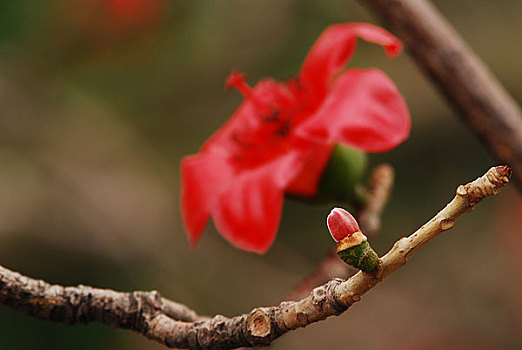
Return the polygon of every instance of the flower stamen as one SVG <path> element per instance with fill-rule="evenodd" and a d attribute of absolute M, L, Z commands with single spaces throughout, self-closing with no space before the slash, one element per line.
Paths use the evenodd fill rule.
<path fill-rule="evenodd" d="M 267 115 L 272 115 L 272 109 L 265 104 L 255 93 L 253 89 L 246 83 L 245 78 L 245 74 L 241 72 L 237 71 L 232 71 L 232 72 L 227 79 L 225 85 L 227 89 L 235 88 L 247 99 L 251 101 L 254 105 L 262 114 Z"/>

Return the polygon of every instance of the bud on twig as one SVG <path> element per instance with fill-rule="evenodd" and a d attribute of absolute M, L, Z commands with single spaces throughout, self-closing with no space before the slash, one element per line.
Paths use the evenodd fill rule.
<path fill-rule="evenodd" d="M 333 238 L 337 243 L 337 253 L 340 258 L 348 264 L 365 272 L 370 272 L 377 268 L 379 264 L 379 257 L 368 243 L 367 238 L 360 230 L 357 222 L 351 214 L 342 208 L 333 208 L 327 218 L 327 226 Z"/>

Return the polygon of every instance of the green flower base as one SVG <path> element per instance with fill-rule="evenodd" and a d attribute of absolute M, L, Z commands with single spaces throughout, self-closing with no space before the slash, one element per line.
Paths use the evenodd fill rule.
<path fill-rule="evenodd" d="M 376 269 L 379 265 L 379 257 L 373 249 L 372 249 L 367 241 L 365 241 L 360 244 L 337 252 L 340 259 L 341 259 L 349 265 L 361 270 L 365 272 L 370 272 Z"/>
<path fill-rule="evenodd" d="M 361 178 L 366 168 L 367 158 L 366 154 L 360 151 L 338 144 L 337 144 L 334 149 L 320 181 L 319 186 L 319 193 L 321 197 L 339 202 L 360 203 L 364 203 L 364 194 L 360 192 L 361 186 Z"/>

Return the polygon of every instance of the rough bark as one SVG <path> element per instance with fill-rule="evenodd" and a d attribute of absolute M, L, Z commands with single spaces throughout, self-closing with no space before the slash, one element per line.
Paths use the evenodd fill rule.
<path fill-rule="evenodd" d="M 0 303 L 15 309 L 25 314 L 39 318 L 69 324 L 100 322 L 113 327 L 131 329 L 142 332 L 146 326 L 145 320 L 157 314 L 162 314 L 180 321 L 190 322 L 202 319 L 194 311 L 183 305 L 161 297 L 157 291 L 150 291 L 118 292 L 108 289 L 101 289 L 80 285 L 76 287 L 64 287 L 60 285 L 53 285 L 41 280 L 30 278 L 0 266 Z"/>

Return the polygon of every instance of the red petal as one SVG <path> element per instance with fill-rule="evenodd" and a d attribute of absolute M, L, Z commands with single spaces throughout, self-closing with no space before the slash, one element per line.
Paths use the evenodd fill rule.
<path fill-rule="evenodd" d="M 405 101 L 392 81 L 382 72 L 376 69 L 361 70 L 357 69 L 350 69 L 341 75 L 335 82 L 331 90 L 320 108 L 313 117 L 299 126 L 299 134 L 340 143 L 368 152 L 382 152 L 394 148 L 408 137 L 410 128 L 410 117 Z"/>
<path fill-rule="evenodd" d="M 317 189 L 319 181 L 327 164 L 335 143 L 304 141 L 309 143 L 308 155 L 300 166 L 302 170 L 297 174 L 292 182 L 287 187 L 286 192 L 302 196 L 313 196 L 317 193 Z"/>
<path fill-rule="evenodd" d="M 228 191 L 223 194 L 214 217 L 215 224 L 219 232 L 234 245 L 242 249 L 262 254 L 270 247 L 275 238 L 280 220 L 283 201 L 283 189 L 275 185 L 273 177 L 265 171 L 258 171 L 254 173 L 245 174 L 235 179 L 235 183 Z"/>
<path fill-rule="evenodd" d="M 213 210 L 217 204 L 217 200 L 219 196 L 228 186 L 232 178 L 232 170 L 224 157 L 218 154 L 210 152 L 206 152 L 195 155 L 186 157 L 181 161 L 181 180 L 182 184 L 181 201 L 182 218 L 191 243 L 194 247 L 198 241 Z"/>
<path fill-rule="evenodd" d="M 233 244 L 242 249 L 262 254 L 269 248 L 275 239 L 281 216 L 284 191 L 287 185 L 301 168 L 299 165 L 302 161 L 303 153 L 297 150 L 255 169 L 244 171 L 236 177 L 231 185 L 221 196 L 213 217 L 218 231 Z"/>
<path fill-rule="evenodd" d="M 301 83 L 318 93 L 324 92 L 327 88 L 333 76 L 344 68 L 352 56 L 356 46 L 356 40 L 358 37 L 370 42 L 384 46 L 387 54 L 392 57 L 397 55 L 401 49 L 401 42 L 394 36 L 385 30 L 372 24 L 364 23 L 349 23 L 345 24 L 339 24 L 328 27 L 317 40 L 309 52 L 302 66 L 299 76 Z"/>

